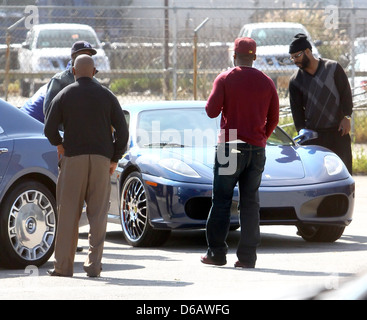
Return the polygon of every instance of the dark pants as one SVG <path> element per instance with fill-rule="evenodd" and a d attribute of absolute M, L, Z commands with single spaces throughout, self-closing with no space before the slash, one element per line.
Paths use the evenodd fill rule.
<path fill-rule="evenodd" d="M 241 236 L 237 251 L 238 259 L 242 262 L 251 264 L 255 264 L 256 260 L 256 248 L 260 243 L 259 212 L 259 194 L 258 190 L 260 185 L 265 163 L 265 148 L 253 146 L 248 144 L 228 145 L 230 144 L 220 144 L 217 148 L 214 170 L 214 174 L 212 206 L 207 222 L 206 231 L 208 246 L 208 254 L 217 258 L 225 257 L 228 247 L 226 243 L 230 225 L 231 208 L 234 188 L 238 182 L 239 188 L 239 203 L 241 230 Z M 226 156 L 227 163 L 224 162 Z"/>
<path fill-rule="evenodd" d="M 339 156 L 344 163 L 351 175 L 352 173 L 352 160 L 351 139 L 350 135 L 341 136 L 341 132 L 339 132 L 336 127 L 335 129 L 320 130 L 316 130 L 318 133 L 318 138 L 313 140 L 308 141 L 303 145 L 318 145 L 327 148 L 332 151 Z"/>

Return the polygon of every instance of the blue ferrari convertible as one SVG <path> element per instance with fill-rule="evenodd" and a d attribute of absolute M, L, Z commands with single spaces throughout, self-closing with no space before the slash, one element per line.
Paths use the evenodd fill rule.
<path fill-rule="evenodd" d="M 112 179 L 111 204 L 109 215 L 109 222 L 121 223 L 125 239 L 133 246 L 159 246 L 166 240 L 172 230 L 204 228 L 211 204 L 214 156 L 220 119 L 209 119 L 205 111 L 205 102 L 158 102 L 124 106 L 126 119 L 129 124 L 130 136 L 129 146 Z M 307 241 L 333 242 L 340 238 L 346 226 L 351 224 L 354 204 L 355 183 L 342 162 L 335 154 L 324 148 L 316 146 L 302 146 L 289 137 L 281 128 L 277 128 L 268 141 L 266 152 L 267 160 L 260 190 L 260 216 L 262 225 L 297 225 L 298 233 Z M 238 209 L 238 190 L 233 197 L 231 229 L 239 228 Z"/>

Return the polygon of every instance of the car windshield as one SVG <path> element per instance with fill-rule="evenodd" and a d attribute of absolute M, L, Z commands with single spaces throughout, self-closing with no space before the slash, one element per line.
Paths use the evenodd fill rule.
<path fill-rule="evenodd" d="M 217 143 L 217 139 L 220 128 L 220 117 L 214 119 L 210 119 L 203 108 L 184 108 L 182 109 L 174 109 L 154 110 L 144 111 L 139 114 L 136 137 L 137 143 L 141 148 L 155 147 L 159 148 L 166 147 L 214 147 Z M 268 141 L 268 145 L 294 145 L 292 139 L 281 129 L 277 128 Z"/>
<path fill-rule="evenodd" d="M 39 34 L 37 41 L 37 48 L 41 49 L 42 48 L 71 48 L 73 44 L 77 41 L 81 41 L 81 40 L 89 42 L 94 48 L 98 48 L 99 46 L 98 42 L 94 34 L 87 30 L 42 30 Z"/>
<path fill-rule="evenodd" d="M 262 29 L 256 29 L 252 30 L 250 37 L 255 40 L 258 46 L 266 46 L 285 45 L 289 45 L 296 34 L 301 33 L 305 33 L 304 29 L 298 28 L 293 28 L 289 29 L 281 28 L 264 28 Z"/>
<path fill-rule="evenodd" d="M 182 109 L 170 109 L 146 111 L 140 113 L 138 123 L 137 140 L 139 147 L 161 147 L 168 146 L 179 147 L 183 146 L 192 147 L 205 146 L 207 147 L 216 145 L 219 126 L 218 120 L 209 118 L 206 114 L 205 110 L 201 108 L 184 108 Z"/>
<path fill-rule="evenodd" d="M 273 132 L 269 139 L 267 141 L 267 145 L 286 146 L 291 146 L 295 145 L 294 141 L 290 138 L 288 134 L 282 129 L 278 127 L 273 131 Z"/>

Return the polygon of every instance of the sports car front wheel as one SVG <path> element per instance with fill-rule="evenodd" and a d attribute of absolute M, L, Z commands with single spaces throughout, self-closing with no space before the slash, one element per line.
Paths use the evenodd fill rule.
<path fill-rule="evenodd" d="M 140 173 L 136 172 L 132 172 L 123 183 L 121 198 L 121 220 L 124 236 L 129 244 L 135 247 L 149 247 L 162 245 L 168 238 L 170 234 L 170 231 L 164 230 L 157 230 L 153 229 L 149 222 L 149 205 L 143 180 Z"/>
<path fill-rule="evenodd" d="M 24 268 L 29 265 L 40 266 L 44 264 L 49 259 L 53 252 L 56 229 L 56 204 L 55 197 L 46 186 L 36 181 L 30 180 L 26 180 L 14 187 L 2 202 L 0 209 L 0 265 L 4 267 L 13 269 Z"/>
<path fill-rule="evenodd" d="M 342 235 L 344 231 L 345 227 L 337 226 L 319 226 L 313 225 L 301 224 L 297 226 L 298 230 L 298 234 L 305 240 L 311 242 L 334 242 L 338 240 Z"/>

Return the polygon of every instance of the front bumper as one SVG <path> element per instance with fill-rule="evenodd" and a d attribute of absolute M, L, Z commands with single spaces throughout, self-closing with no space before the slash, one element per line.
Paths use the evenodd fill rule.
<path fill-rule="evenodd" d="M 260 224 L 265 225 L 294 225 L 301 223 L 335 225 L 349 225 L 352 221 L 355 193 L 355 182 L 351 176 L 347 179 L 333 182 L 309 185 L 278 187 L 260 187 Z M 159 229 L 187 229 L 204 228 L 211 206 L 212 184 L 186 183 L 169 180 L 159 177 L 143 174 L 143 180 L 145 181 L 149 206 L 150 222 L 153 227 Z M 236 189 L 234 195 L 231 211 L 231 226 L 239 226 L 238 211 L 238 190 Z"/>

